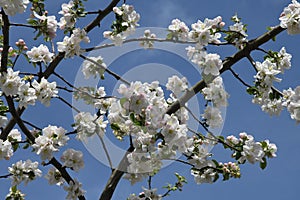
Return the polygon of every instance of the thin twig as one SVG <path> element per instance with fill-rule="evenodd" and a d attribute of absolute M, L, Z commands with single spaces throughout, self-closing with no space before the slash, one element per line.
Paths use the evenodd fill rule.
<path fill-rule="evenodd" d="M 100 67 L 104 70 L 109 74 L 116 78 L 116 80 L 120 80 L 121 81 L 127 85 L 130 85 L 130 81 L 129 83 L 128 81 L 124 79 L 120 76 L 114 72 L 110 70 L 109 69 L 104 67 L 95 61 L 81 54 L 80 57 L 90 62 L 91 62 L 96 65 Z"/>
<path fill-rule="evenodd" d="M 27 124 L 32 127 L 36 129 L 41 131 L 42 129 L 38 127 L 32 123 L 25 120 L 22 121 L 26 124 Z"/>
<path fill-rule="evenodd" d="M 75 107 L 68 102 L 63 98 L 59 96 L 56 96 L 58 97 L 54 97 L 60 100 L 70 107 L 70 108 L 74 110 L 78 113 L 80 113 L 80 110 Z"/>
<path fill-rule="evenodd" d="M 229 69 L 230 71 L 236 79 L 237 79 L 245 86 L 249 88 L 252 86 L 248 84 L 239 77 L 239 73 L 238 75 L 235 71 L 234 73 L 234 69 L 233 71 L 231 68 Z"/>
<path fill-rule="evenodd" d="M 158 38 L 150 38 L 140 37 L 142 38 L 137 38 L 127 39 L 123 41 L 123 44 L 135 42 L 158 42 L 160 43 L 165 42 L 181 44 L 196 44 L 196 42 L 194 41 L 186 41 L 170 39 Z M 115 44 L 113 43 L 109 43 L 111 44 L 103 44 L 103 45 L 90 48 L 82 49 L 86 52 L 88 52 L 101 49 L 112 47 L 115 47 Z M 218 43 L 209 43 L 210 45 L 214 45 L 218 46 L 223 45 L 227 45 L 231 44 L 227 42 L 223 43 L 222 42 Z"/>
<path fill-rule="evenodd" d="M 10 23 L 11 26 L 23 27 L 34 28 L 32 29 L 37 29 L 43 26 L 39 25 L 35 25 L 25 24 L 14 23 Z"/>
<path fill-rule="evenodd" d="M 150 176 L 152 175 L 148 176 L 148 189 L 151 190 L 152 186 L 151 187 L 152 183 L 152 176 Z"/>
<path fill-rule="evenodd" d="M 0 178 L 7 178 L 13 175 L 14 174 L 9 174 L 5 175 L 1 175 Z"/>
<path fill-rule="evenodd" d="M 113 167 L 111 159 L 107 148 L 102 137 L 97 132 L 97 136 L 99 137 L 101 143 L 107 159 L 109 163 L 110 169 L 113 170 Z"/>
<path fill-rule="evenodd" d="M 256 63 L 252 57 L 250 55 L 250 54 L 246 56 L 249 61 L 256 72 L 258 72 L 256 65 Z"/>

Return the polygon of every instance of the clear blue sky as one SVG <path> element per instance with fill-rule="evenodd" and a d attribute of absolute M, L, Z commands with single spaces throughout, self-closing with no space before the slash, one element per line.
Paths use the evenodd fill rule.
<path fill-rule="evenodd" d="M 300 149 L 300 139 L 299 126 L 292 120 L 287 112 L 283 111 L 280 117 L 271 117 L 261 111 L 260 107 L 251 103 L 251 97 L 246 93 L 244 87 L 226 71 L 223 76 L 226 89 L 230 95 L 226 118 L 222 134 L 223 136 L 234 135 L 244 131 L 255 136 L 258 140 L 269 139 L 278 146 L 278 157 L 271 160 L 265 170 L 261 170 L 258 165 L 246 165 L 241 167 L 242 175 L 241 179 L 230 180 L 226 182 L 219 181 L 211 185 L 206 184 L 200 185 L 195 184 L 187 167 L 181 164 L 173 164 L 165 168 L 153 179 L 154 187 L 160 188 L 173 180 L 173 173 L 178 172 L 187 176 L 189 184 L 185 185 L 182 192 L 176 192 L 166 199 L 174 200 L 191 199 L 228 199 L 235 200 L 270 199 L 274 200 L 291 199 L 299 199 L 300 159 L 299 155 Z M 127 4 L 133 4 L 141 16 L 140 27 L 167 27 L 173 18 L 178 18 L 190 24 L 207 17 L 211 18 L 221 15 L 228 25 L 231 16 L 237 13 L 248 26 L 248 34 L 251 39 L 263 34 L 268 26 L 274 26 L 279 24 L 278 18 L 282 10 L 291 1 L 287 0 L 238 0 L 223 1 L 219 0 L 202 1 L 194 0 L 185 1 L 181 0 L 155 0 L 151 1 L 143 0 L 136 1 L 127 0 Z M 83 183 L 83 187 L 87 192 L 86 197 L 90 200 L 98 199 L 99 195 L 107 180 L 110 170 L 87 152 L 83 145 L 76 141 L 69 143 L 71 147 L 84 151 L 86 166 L 80 173 L 71 173 Z M 284 32 L 278 36 L 276 42 L 270 42 L 262 47 L 279 51 L 283 45 L 293 56 L 291 69 L 286 71 L 283 82 L 277 87 L 281 89 L 300 85 L 300 68 L 299 47 L 300 35 L 289 36 Z M 51 124 L 61 126 L 71 130 L 69 125 L 73 122 L 72 113 L 59 102 L 54 100 L 53 107 L 47 108 L 40 106 L 27 111 L 24 116 L 35 123 L 42 127 Z M 29 200 L 42 199 L 63 199 L 66 195 L 63 189 L 56 186 L 48 186 L 45 178 L 22 187 Z M 73 82 L 81 59 L 64 60 L 58 69 L 60 73 L 65 75 L 68 80 Z M 127 180 L 121 180 L 113 199 L 117 200 L 126 198 L 132 192 L 139 193 L 141 185 L 147 186 L 147 182 L 132 188 Z M 254 73 L 249 63 L 244 59 L 233 67 L 247 82 L 251 84 Z M 96 29 L 91 32 L 91 38 L 95 38 L 94 44 L 99 44 L 103 39 L 100 31 L 107 30 L 113 14 L 103 21 L 100 29 Z M 211 150 L 221 162 L 230 160 L 230 153 L 219 146 Z M 91 11 L 99 7 L 103 8 L 110 1 L 88 1 L 87 6 Z M 0 199 L 3 199 L 8 190 L 10 181 L 0 179 Z M 17 153 L 13 160 L 29 158 L 39 160 L 37 156 L 33 156 L 29 151 Z M 222 58 L 229 56 L 235 51 L 232 47 L 223 51 L 221 47 L 212 49 L 221 54 Z M 57 13 L 60 9 L 59 4 L 64 1 L 50 2 L 49 10 L 50 14 Z M 12 31 L 19 30 L 14 36 L 27 38 L 31 30 L 13 28 Z M 0 175 L 6 173 L 7 162 L 0 161 Z M 252 55 L 259 60 L 264 56 L 256 53 Z M 168 66 L 177 65 L 173 60 L 169 60 Z M 37 41 L 27 45 L 38 45 Z M 193 75 L 187 73 L 187 78 Z M 84 24 L 84 19 L 80 23 Z M 58 36 L 58 40 L 63 37 Z"/>

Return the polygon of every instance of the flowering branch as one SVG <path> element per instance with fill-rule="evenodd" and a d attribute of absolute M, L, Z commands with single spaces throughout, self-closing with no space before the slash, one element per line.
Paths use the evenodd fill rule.
<path fill-rule="evenodd" d="M 35 138 L 27 128 L 23 122 L 15 109 L 13 101 L 11 97 L 7 97 L 6 95 L 6 100 L 7 100 L 10 111 L 12 115 L 23 132 L 32 143 L 35 143 Z M 58 169 L 64 179 L 70 184 L 70 182 L 74 182 L 74 181 L 64 167 L 53 157 L 49 162 L 50 163 Z M 85 198 L 86 197 L 82 196 L 77 197 L 81 200 L 85 200 Z"/>
<path fill-rule="evenodd" d="M 0 72 L 5 72 L 7 68 L 8 57 L 9 43 L 9 22 L 8 17 L 2 8 L 1 12 L 2 16 L 3 24 L 2 30 L 3 36 L 3 49 L 1 57 L 1 67 Z"/>
<path fill-rule="evenodd" d="M 119 0 L 112 0 L 110 4 L 102 11 L 99 11 L 99 13 L 97 17 L 89 24 L 84 28 L 87 31 L 85 32 L 90 32 L 94 27 L 99 26 L 100 26 L 100 22 L 111 12 L 112 12 L 113 8 L 121 1 Z"/>
<path fill-rule="evenodd" d="M 257 38 L 249 42 L 243 49 L 239 51 L 235 54 L 223 60 L 223 68 L 218 72 L 221 74 L 228 70 L 236 63 L 243 58 L 247 57 L 250 53 L 250 52 L 254 50 L 271 39 L 273 38 L 280 33 L 285 30 L 285 29 L 279 26 L 278 26 Z M 184 95 L 183 95 L 174 103 L 169 107 L 166 113 L 170 115 L 171 114 L 175 112 L 191 98 L 197 94 L 199 92 L 206 87 L 206 83 L 202 80 L 198 82 L 193 86 L 186 91 Z"/>

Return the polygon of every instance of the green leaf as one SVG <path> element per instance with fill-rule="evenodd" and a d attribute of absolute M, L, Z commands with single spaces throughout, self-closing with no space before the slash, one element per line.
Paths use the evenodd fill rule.
<path fill-rule="evenodd" d="M 267 165 L 267 161 L 265 157 L 263 158 L 263 162 L 260 162 L 260 167 L 263 171 L 265 169 Z"/>
<path fill-rule="evenodd" d="M 127 102 L 127 98 L 123 97 L 125 98 L 121 98 L 120 100 L 120 104 L 123 108 L 124 103 Z"/>
<path fill-rule="evenodd" d="M 120 128 L 118 124 L 114 123 L 111 124 L 111 129 L 115 131 L 120 131 Z"/>
<path fill-rule="evenodd" d="M 23 148 L 24 149 L 28 149 L 30 147 L 30 143 L 29 145 L 28 143 L 24 145 Z"/>
<path fill-rule="evenodd" d="M 173 38 L 173 34 L 171 33 L 167 34 L 167 35 L 166 39 L 169 40 L 171 40 Z"/>
<path fill-rule="evenodd" d="M 214 178 L 213 182 L 216 182 L 219 178 L 219 174 L 216 173 Z"/>
<path fill-rule="evenodd" d="M 16 152 L 16 151 L 19 147 L 19 144 L 17 143 L 15 143 L 11 146 L 13 147 L 13 151 Z"/>
<path fill-rule="evenodd" d="M 256 88 L 258 87 L 253 86 L 248 88 L 246 89 L 248 90 L 246 90 L 248 94 L 253 95 L 255 95 L 259 93 L 258 89 Z"/>
<path fill-rule="evenodd" d="M 229 173 L 225 173 L 224 175 L 223 173 L 223 181 L 229 180 L 230 176 Z"/>

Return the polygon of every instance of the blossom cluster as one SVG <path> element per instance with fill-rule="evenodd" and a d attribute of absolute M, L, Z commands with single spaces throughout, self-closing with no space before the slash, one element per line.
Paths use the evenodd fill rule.
<path fill-rule="evenodd" d="M 300 3 L 296 0 L 292 0 L 292 3 L 287 6 L 289 7 L 285 7 L 283 13 L 282 11 L 280 18 L 278 19 L 282 22 L 280 22 L 280 26 L 287 29 L 288 34 L 299 34 L 300 32 Z"/>
<path fill-rule="evenodd" d="M 258 62 L 257 61 L 255 65 L 258 73 L 254 76 L 255 80 L 255 86 L 251 88 L 248 88 L 248 93 L 254 95 L 252 102 L 260 105 L 263 111 L 264 111 L 271 115 L 279 115 L 282 110 L 283 110 L 284 106 L 287 106 L 287 101 L 291 101 L 287 98 L 288 95 L 285 96 L 280 94 L 278 91 L 274 90 L 273 86 L 274 82 L 281 82 L 281 79 L 276 75 L 283 74 L 285 70 L 291 68 L 291 55 L 287 53 L 283 46 L 279 52 L 269 52 L 269 54 L 266 58 L 262 63 Z"/>
<path fill-rule="evenodd" d="M 247 37 L 248 36 L 246 33 L 247 29 L 246 26 L 248 25 L 243 24 L 240 19 L 237 15 L 236 15 L 231 18 L 231 19 L 234 23 L 233 25 L 229 26 L 229 33 L 224 39 L 230 43 L 232 43 L 239 49 L 243 49 L 245 43 L 246 44 L 248 42 Z"/>
<path fill-rule="evenodd" d="M 129 200 L 145 200 L 149 199 L 154 200 L 161 200 L 163 198 L 162 195 L 158 195 L 157 193 L 157 189 L 156 188 L 152 189 L 149 189 L 143 188 L 143 192 L 142 192 L 138 195 L 132 194 L 126 199 Z"/>
<path fill-rule="evenodd" d="M 98 117 L 95 113 L 95 116 L 88 112 L 81 112 L 77 114 L 74 119 L 75 119 L 74 127 L 77 132 L 76 139 L 86 142 L 87 138 L 92 136 L 96 134 L 102 137 L 104 134 L 106 130 L 107 123 L 108 123 L 104 118 L 103 116 Z"/>
<path fill-rule="evenodd" d="M 7 137 L 8 139 L 4 141 L 1 138 L 0 141 L 0 160 L 4 159 L 9 160 L 13 155 L 13 153 L 15 149 L 15 147 L 18 147 L 18 142 L 22 141 L 21 134 L 17 129 L 12 129 L 14 130 L 11 130 Z"/>
<path fill-rule="evenodd" d="M 232 157 L 236 159 L 237 163 L 230 162 L 226 163 L 219 163 L 214 160 L 209 159 L 211 156 L 204 144 L 208 142 L 202 139 L 194 138 L 193 147 L 189 149 L 189 154 L 185 154 L 190 157 L 189 158 L 188 162 L 194 166 L 191 170 L 191 173 L 194 177 L 195 182 L 198 184 L 207 183 L 212 183 L 219 179 L 219 174 L 223 174 L 223 180 L 227 180 L 230 178 L 240 178 L 241 174 L 239 164 L 243 164 L 247 161 L 253 164 L 259 162 L 262 169 L 266 168 L 267 162 L 266 158 L 272 158 L 276 157 L 277 148 L 275 144 L 269 142 L 269 140 L 265 140 L 260 142 L 256 142 L 252 136 L 244 132 L 239 134 L 239 139 L 232 135 L 228 136 L 225 140 L 221 138 L 223 144 L 225 148 L 230 148 L 233 152 Z"/>
<path fill-rule="evenodd" d="M 58 91 L 56 88 L 56 82 L 49 83 L 44 77 L 43 77 L 39 83 L 35 79 L 30 86 L 29 82 L 26 83 L 19 75 L 19 71 L 13 71 L 13 69 L 8 67 L 7 72 L 3 72 L 0 76 L 0 87 L 3 92 L 6 96 L 17 96 L 17 98 L 19 102 L 19 106 L 20 108 L 25 107 L 25 108 L 29 105 L 34 105 L 36 101 L 37 100 L 42 101 L 40 102 L 49 107 L 51 98 L 57 96 Z"/>
<path fill-rule="evenodd" d="M 58 25 L 60 29 L 73 28 L 76 22 L 76 14 L 73 10 L 73 9 L 75 5 L 73 1 L 69 1 L 69 3 L 63 3 L 61 6 L 62 11 L 59 11 L 59 14 L 63 15 L 60 19 Z"/>
<path fill-rule="evenodd" d="M 162 164 L 161 160 L 170 158 L 175 156 L 177 152 L 186 152 L 190 144 L 187 134 L 188 129 L 185 123 L 188 118 L 188 114 L 183 108 L 172 115 L 166 115 L 165 113 L 170 101 L 175 101 L 178 96 L 187 89 L 187 80 L 175 76 L 168 79 L 167 88 L 173 92 L 168 100 L 165 99 L 163 90 L 157 81 L 150 83 L 133 82 L 128 86 L 121 84 L 118 91 L 121 96 L 120 98 L 111 98 L 105 99 L 105 92 L 103 86 L 96 90 L 91 88 L 78 88 L 79 91 L 75 92 L 76 99 L 82 99 L 87 103 L 92 105 L 100 110 L 100 116 L 92 115 L 86 112 L 82 112 L 76 115 L 74 126 L 77 132 L 76 138 L 84 141 L 87 137 L 91 137 L 96 133 L 102 137 L 105 132 L 106 127 L 109 122 L 116 137 L 121 140 L 126 136 L 131 135 L 133 138 L 133 143 L 135 150 L 127 156 L 129 162 L 127 178 L 133 183 L 142 179 L 145 175 L 159 170 Z M 104 113 L 107 113 L 108 122 L 104 119 Z M 97 94 L 101 101 L 97 98 L 93 98 Z M 162 141 L 155 142 L 159 139 Z"/>
<path fill-rule="evenodd" d="M 57 42 L 57 48 L 59 52 L 64 52 L 65 54 L 65 58 L 70 58 L 75 56 L 76 55 L 81 55 L 79 54 L 83 52 L 82 51 L 80 47 L 81 40 L 82 41 L 86 43 L 89 43 L 90 41 L 85 30 L 83 29 L 77 28 L 73 30 L 73 32 L 69 38 L 69 36 L 65 36 L 62 42 Z"/>
<path fill-rule="evenodd" d="M 101 114 L 105 114 L 111 105 L 114 100 L 114 97 L 108 97 L 106 94 L 104 87 L 95 88 L 93 87 L 79 87 L 74 93 L 74 98 L 77 100 L 82 99 L 80 100 L 84 100 L 85 104 L 90 105 L 92 105 L 94 108 L 99 109 L 99 113 Z M 97 74 L 93 74 L 94 76 Z"/>
<path fill-rule="evenodd" d="M 121 45 L 126 38 L 128 36 L 135 31 L 135 27 L 138 26 L 138 22 L 140 18 L 140 15 L 135 11 L 133 6 L 125 4 L 124 4 L 120 7 L 114 7 L 113 10 L 116 16 L 116 20 L 112 26 L 113 30 L 111 31 L 105 31 L 103 34 L 104 37 L 109 39 L 113 41 L 117 46 Z"/>
<path fill-rule="evenodd" d="M 106 65 L 103 61 L 103 58 L 100 56 L 96 57 L 89 57 L 90 60 L 95 61 L 93 62 L 89 61 L 89 60 L 85 60 L 82 65 L 82 72 L 85 78 L 87 79 L 91 76 L 93 76 L 95 79 L 98 75 L 101 79 L 104 79 L 104 73 L 106 69 Z"/>
<path fill-rule="evenodd" d="M 18 190 L 16 186 L 12 186 L 11 188 L 10 186 L 9 192 L 6 196 L 6 199 L 4 200 L 14 200 L 16 199 L 21 200 L 25 200 L 25 194 L 24 194 L 19 190 Z"/>
<path fill-rule="evenodd" d="M 202 90 L 202 92 L 206 100 L 212 102 L 212 106 L 208 105 L 205 110 L 204 114 L 202 115 L 205 120 L 207 125 L 212 128 L 220 127 L 222 125 L 223 121 L 221 114 L 221 107 L 226 107 L 228 103 L 227 104 L 227 100 L 229 96 L 227 92 L 225 91 L 222 78 L 218 76 Z"/>
<path fill-rule="evenodd" d="M 162 160 L 173 158 L 178 153 L 186 152 L 190 145 L 189 138 L 187 134 L 188 131 L 186 123 L 188 115 L 174 114 L 171 115 L 165 114 L 168 104 L 164 96 L 164 92 L 157 81 L 150 83 L 143 83 L 136 81 L 138 82 L 133 82 L 128 86 L 121 84 L 118 91 L 123 97 L 113 103 L 109 109 L 108 118 L 114 133 L 117 138 L 121 139 L 125 136 L 131 135 L 133 138 L 133 143 L 135 150 L 127 156 L 129 163 L 129 165 L 127 169 L 128 173 L 125 177 L 133 183 L 142 179 L 149 174 L 152 174 L 160 170 L 162 164 Z M 182 92 L 187 88 L 185 80 L 174 76 L 170 78 L 167 84 L 168 89 L 174 90 L 178 94 Z M 176 88 L 175 80 L 179 80 L 178 84 L 182 86 Z M 174 95 L 170 98 L 175 100 Z"/>
<path fill-rule="evenodd" d="M 214 169 L 216 168 L 216 165 L 210 158 L 212 154 L 209 151 L 208 145 L 212 144 L 210 140 L 209 139 L 199 138 L 195 136 L 190 142 L 190 146 L 185 154 L 189 159 L 187 161 L 194 167 L 189 171 L 191 171 L 191 175 L 194 177 L 194 181 L 198 184 L 207 183 L 211 183 L 215 180 L 216 172 Z"/>
<path fill-rule="evenodd" d="M 65 135 L 66 131 L 66 130 L 61 127 L 53 126 L 49 126 L 43 129 L 42 131 L 42 135 L 38 136 L 35 140 L 35 144 L 32 145 L 32 146 L 37 154 L 40 155 L 42 160 L 46 160 L 46 159 L 50 160 L 53 156 L 53 152 L 55 152 L 59 151 L 59 147 L 66 145 L 66 144 L 69 139 L 69 137 Z"/>
<path fill-rule="evenodd" d="M 288 110 L 290 114 L 292 119 L 296 120 L 297 124 L 298 123 L 300 122 L 300 86 L 297 86 L 294 90 L 290 89 L 284 91 L 283 94 L 284 94 L 283 98 L 287 100 L 282 104 L 285 106 L 287 106 L 287 110 Z"/>
<path fill-rule="evenodd" d="M 59 186 L 63 185 L 64 190 L 68 193 L 66 197 L 66 199 L 73 200 L 77 199 L 78 197 L 84 195 L 85 191 L 82 188 L 82 184 L 76 179 L 72 181 L 72 180 L 70 181 L 68 185 L 66 185 L 66 183 L 61 174 L 58 170 L 54 168 L 50 168 L 46 176 L 44 177 L 49 181 L 47 182 L 51 185 L 55 184 Z M 73 153 L 78 151 L 71 150 Z"/>
<path fill-rule="evenodd" d="M 47 46 L 43 44 L 42 44 L 38 47 L 34 47 L 29 51 L 26 52 L 27 56 L 29 57 L 30 61 L 35 63 L 36 62 L 44 62 L 45 64 L 51 62 L 54 55 L 53 53 L 49 52 L 49 50 Z"/>
<path fill-rule="evenodd" d="M 267 157 L 271 158 L 276 157 L 277 148 L 275 144 L 271 143 L 270 144 L 268 140 L 266 140 L 259 142 L 254 141 L 254 137 L 244 132 L 243 132 L 239 134 L 239 138 L 236 138 L 236 137 L 232 135 L 227 137 L 226 140 L 227 143 L 235 148 L 240 148 L 241 152 L 234 152 L 233 157 L 234 157 L 240 162 L 238 163 L 243 163 L 247 161 L 252 164 L 257 163 L 255 162 L 265 163 L 266 161 L 265 157 Z"/>
<path fill-rule="evenodd" d="M 39 19 L 38 24 L 42 27 L 38 30 L 42 33 L 48 38 L 48 37 L 52 39 L 56 37 L 57 25 L 57 21 L 55 16 L 54 15 L 48 16 L 45 14 L 41 16 L 39 15 L 35 12 L 33 12 L 34 16 L 38 19 Z"/>
<path fill-rule="evenodd" d="M 13 16 L 17 13 L 23 13 L 27 7 L 27 4 L 29 4 L 29 0 L 2 0 L 0 3 L 0 5 L 4 10 L 7 15 Z"/>
<path fill-rule="evenodd" d="M 75 149 L 67 149 L 63 154 L 60 160 L 63 162 L 63 166 L 66 167 L 70 168 L 75 171 L 77 172 L 82 168 L 84 167 L 83 155 L 82 152 L 74 150 Z"/>
<path fill-rule="evenodd" d="M 64 190 L 68 192 L 68 193 L 66 197 L 67 200 L 76 200 L 79 196 L 83 196 L 85 193 L 85 192 L 82 188 L 82 184 L 77 180 L 75 179 L 74 181 L 70 181 L 69 185 L 68 186 L 64 186 Z"/>
<path fill-rule="evenodd" d="M 23 182 L 26 184 L 31 181 L 36 179 L 36 178 L 41 176 L 42 174 L 41 170 L 38 169 L 38 162 L 33 162 L 30 160 L 28 160 L 24 161 L 20 160 L 7 169 L 11 175 L 10 177 L 12 180 L 12 186 L 17 185 Z"/>
<path fill-rule="evenodd" d="M 156 37 L 157 36 L 153 33 L 150 33 L 152 32 L 148 29 L 144 31 L 144 38 L 146 39 L 150 39 L 148 40 L 144 40 L 140 42 L 140 45 L 144 47 L 145 49 L 149 49 L 153 48 L 153 44 L 154 44 L 152 40 L 151 42 L 151 39 L 155 39 Z"/>

